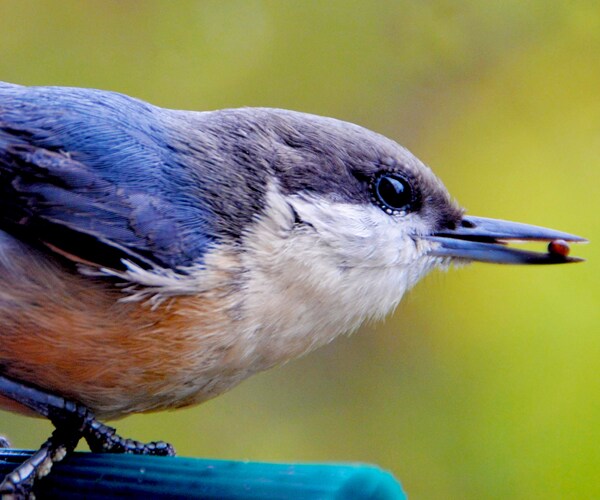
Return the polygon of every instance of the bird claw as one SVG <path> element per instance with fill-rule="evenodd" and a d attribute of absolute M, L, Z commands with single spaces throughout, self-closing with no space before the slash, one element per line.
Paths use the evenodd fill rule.
<path fill-rule="evenodd" d="M 144 443 L 119 436 L 115 429 L 98 421 L 90 410 L 83 405 L 43 391 L 0 376 L 4 394 L 49 418 L 55 427 L 53 434 L 35 453 L 9 473 L 0 484 L 0 500 L 21 500 L 34 498 L 32 491 L 36 480 L 46 476 L 50 471 L 54 463 L 61 461 L 66 455 L 74 450 L 81 438 L 86 440 L 92 452 L 109 453 L 118 453 L 161 456 L 175 456 L 175 450 L 171 445 L 162 441 Z M 4 442 L 8 444 L 3 438 L 0 445 Z"/>
<path fill-rule="evenodd" d="M 62 460 L 67 454 L 75 448 L 80 437 L 77 433 L 64 433 L 57 429 L 47 441 L 41 446 L 39 450 L 19 465 L 10 473 L 6 475 L 0 486 L 0 498 L 3 500 L 17 500 L 34 499 L 35 497 L 33 490 L 36 480 L 40 479 L 49 474 L 51 469 L 54 464 Z"/>
<path fill-rule="evenodd" d="M 105 453 L 118 453 L 142 455 L 167 456 L 175 456 L 175 451 L 172 445 L 162 441 L 158 441 L 147 443 L 143 443 L 135 440 L 124 438 L 117 434 L 115 429 L 100 422 L 91 416 L 85 425 L 83 432 L 83 436 L 87 442 L 92 452 Z"/>

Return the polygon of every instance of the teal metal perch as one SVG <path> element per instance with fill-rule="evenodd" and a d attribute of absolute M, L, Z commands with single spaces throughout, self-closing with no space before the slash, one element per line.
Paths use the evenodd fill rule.
<path fill-rule="evenodd" d="M 355 464 L 279 464 L 187 458 L 81 453 L 74 453 L 53 466 L 52 473 L 37 483 L 34 491 L 38 500 L 45 498 L 78 499 L 139 498 L 165 499 L 250 500 L 302 499 L 343 500 L 357 499 L 376 500 L 405 500 L 406 496 L 397 480 L 389 473 L 373 465 Z M 22 450 L 0 450 L 0 474 L 4 475 L 30 456 L 33 452 Z"/>

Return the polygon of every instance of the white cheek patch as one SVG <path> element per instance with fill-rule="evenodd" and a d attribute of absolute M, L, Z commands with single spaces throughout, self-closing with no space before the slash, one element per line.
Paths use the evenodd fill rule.
<path fill-rule="evenodd" d="M 435 260 L 426 257 L 430 244 L 416 236 L 427 232 L 427 228 L 417 214 L 409 214 L 405 216 L 392 216 L 387 214 L 378 207 L 370 204 L 356 204 L 333 202 L 321 199 L 313 199 L 298 198 L 291 202 L 297 212 L 314 226 L 320 240 L 330 253 L 335 265 L 344 267 L 346 275 L 345 285 L 359 292 L 355 294 L 354 299 L 361 298 L 363 307 L 358 309 L 364 317 L 382 317 L 395 308 L 405 292 L 410 288 L 435 265 Z"/>
<path fill-rule="evenodd" d="M 283 195 L 272 188 L 268 195 L 268 208 L 244 239 L 247 298 L 245 302 L 245 315 L 260 321 L 261 339 L 267 341 L 271 350 L 283 353 L 282 357 L 301 354 L 332 340 L 338 334 L 355 330 L 366 318 L 381 318 L 394 309 L 407 289 L 414 285 L 434 264 L 436 260 L 424 257 L 427 249 L 410 235 L 425 231 L 418 217 L 407 216 L 401 221 L 373 206 L 332 202 L 325 199 Z M 296 213 L 304 224 L 293 226 Z"/>
<path fill-rule="evenodd" d="M 357 204 L 333 202 L 322 199 L 309 199 L 305 197 L 290 197 L 289 202 L 303 220 L 311 224 L 322 242 L 330 247 L 336 258 L 346 262 L 348 266 L 365 267 L 387 267 L 406 266 L 423 256 L 423 250 L 413 235 L 424 234 L 426 229 L 422 221 L 414 213 L 403 216 L 392 216 L 387 214 L 378 207 L 370 204 Z"/>

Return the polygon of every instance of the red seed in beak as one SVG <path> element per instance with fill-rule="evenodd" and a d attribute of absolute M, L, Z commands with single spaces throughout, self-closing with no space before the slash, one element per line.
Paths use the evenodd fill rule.
<path fill-rule="evenodd" d="M 551 241 L 548 245 L 548 253 L 558 256 L 567 257 L 570 252 L 570 248 L 568 244 L 565 240 L 558 239 Z"/>

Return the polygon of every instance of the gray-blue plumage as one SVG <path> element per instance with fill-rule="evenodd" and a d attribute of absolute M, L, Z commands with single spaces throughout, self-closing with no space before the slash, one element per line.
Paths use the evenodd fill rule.
<path fill-rule="evenodd" d="M 226 236 L 228 231 L 217 231 L 216 225 L 229 226 L 235 233 L 235 224 L 222 220 L 227 212 L 215 206 L 213 191 L 224 188 L 217 178 L 218 171 L 228 166 L 222 162 L 213 165 L 201 142 L 190 146 L 183 137 L 171 140 L 166 135 L 165 117 L 168 113 L 142 102 L 119 94 L 83 89 L 35 88 L 4 84 L 0 88 L 0 188 L 2 192 L 0 220 L 1 227 L 33 242 L 42 241 L 85 260 L 118 268 L 122 256 L 141 263 L 172 267 L 188 265 L 201 260 L 203 252 L 219 235 Z M 192 161 L 188 149 L 196 147 L 197 161 Z M 248 206 L 235 215 L 243 218 Z"/>
<path fill-rule="evenodd" d="M 169 163 L 164 158 L 160 127 L 153 127 L 153 107 L 121 95 L 80 89 L 36 88 L 3 85 L 0 89 L 0 188 L 2 192 L 0 220 L 3 228 L 33 242 L 41 240 L 79 258 L 105 265 L 115 265 L 121 257 L 163 265 L 183 265 L 198 257 L 209 242 L 209 218 L 201 206 L 195 205 L 200 231 L 189 238 L 181 238 L 185 233 L 180 226 L 185 218 L 185 207 L 178 207 L 168 195 L 172 180 L 165 181 Z M 158 186 L 166 186 L 167 190 L 159 193 Z"/>
<path fill-rule="evenodd" d="M 441 227 L 459 219 L 460 213 L 442 188 L 423 176 L 423 166 L 406 151 L 402 164 L 397 163 L 400 146 L 384 137 L 348 123 L 289 111 L 264 109 L 244 109 L 202 113 L 166 110 L 117 93 L 89 89 L 50 87 L 25 87 L 3 83 L 0 88 L 0 228 L 29 242 L 43 243 L 79 259 L 119 269 L 123 257 L 146 266 L 178 267 L 201 263 L 207 248 L 224 240 L 235 242 L 262 209 L 269 180 L 276 179 L 282 191 L 314 193 L 353 203 L 369 203 L 368 181 L 376 171 L 402 169 L 405 175 L 413 172 L 415 191 L 428 193 L 421 203 L 424 217 L 429 213 L 434 225 Z"/>

